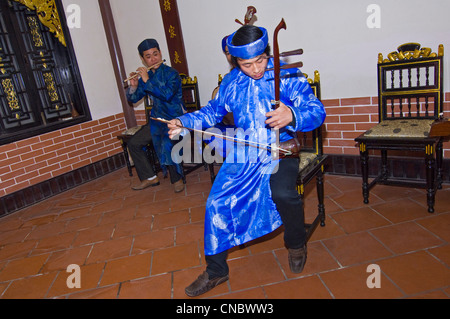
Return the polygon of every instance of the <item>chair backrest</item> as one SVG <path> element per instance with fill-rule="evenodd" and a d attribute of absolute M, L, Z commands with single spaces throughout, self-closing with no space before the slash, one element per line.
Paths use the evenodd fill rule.
<path fill-rule="evenodd" d="M 389 54 L 385 60 L 380 52 L 378 59 L 378 87 L 379 109 L 379 121 L 398 119 L 437 119 L 443 108 L 443 58 L 444 50 L 443 45 L 439 46 L 438 53 L 432 53 L 432 50 L 428 48 L 421 48 L 421 45 L 417 43 L 408 43 L 398 47 L 398 51 Z"/>
<path fill-rule="evenodd" d="M 302 151 L 314 153 L 318 155 L 323 155 L 322 126 L 312 131 L 308 132 L 298 132 L 297 136 L 302 146 Z M 321 98 L 320 73 L 316 70 L 314 74 L 314 79 L 310 79 L 307 74 L 304 74 L 308 81 L 316 97 L 320 100 Z"/>
<path fill-rule="evenodd" d="M 183 100 L 185 104 L 186 110 L 188 112 L 193 112 L 199 110 L 201 107 L 199 95 L 198 84 L 197 76 L 193 79 L 183 74 L 180 74 L 182 81 L 182 88 Z"/>

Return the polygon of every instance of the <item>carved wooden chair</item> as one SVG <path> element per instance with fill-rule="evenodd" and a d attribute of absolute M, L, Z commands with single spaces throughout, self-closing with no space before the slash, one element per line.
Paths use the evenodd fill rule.
<path fill-rule="evenodd" d="M 362 171 L 363 187 L 362 185 L 364 203 L 369 203 L 369 190 L 377 184 L 381 184 L 425 188 L 427 193 L 428 212 L 434 213 L 435 193 L 442 183 L 442 170 L 443 154 L 442 137 L 431 137 L 429 133 L 432 125 L 439 117 L 443 110 L 443 60 L 444 48 L 441 44 L 437 54 L 428 48 L 421 48 L 421 44 L 409 43 L 400 46 L 397 52 L 391 52 L 385 60 L 380 52 L 378 63 L 378 89 L 379 111 L 379 124 L 358 137 L 354 140 L 359 144 Z M 402 156 L 410 155 L 412 151 L 424 153 L 426 182 L 390 176 L 388 157 L 388 151 L 406 151 Z M 374 150 L 381 151 L 381 168 L 378 176 L 369 183 L 368 179 L 369 171 L 369 153 L 374 153 Z"/>
<path fill-rule="evenodd" d="M 316 180 L 316 187 L 318 202 L 318 213 L 312 223 L 305 223 L 307 234 L 307 240 L 310 239 L 314 231 L 319 224 L 323 227 L 325 226 L 325 221 L 324 188 L 324 166 L 328 156 L 323 153 L 322 126 L 310 132 L 298 132 L 297 134 L 302 146 L 300 154 L 300 163 L 299 172 L 297 180 L 298 191 L 304 203 L 305 189 L 306 185 L 315 178 Z M 320 75 L 318 71 L 315 70 L 314 79 L 307 79 L 314 93 L 319 100 L 321 99 Z M 308 78 L 308 75 L 304 75 Z"/>
<path fill-rule="evenodd" d="M 200 109 L 201 107 L 199 95 L 198 82 L 197 77 L 192 78 L 187 76 L 184 74 L 180 74 L 182 81 L 182 88 L 183 100 L 185 104 L 186 110 L 188 112 L 193 112 Z"/>
<path fill-rule="evenodd" d="M 197 77 L 192 78 L 184 74 L 180 74 L 182 81 L 182 89 L 183 99 L 185 106 L 187 112 L 194 112 L 200 109 L 201 105 L 199 95 L 198 82 Z M 206 171 L 208 167 L 203 158 L 203 155 L 200 159 L 200 157 L 203 153 L 202 148 L 204 148 L 204 143 L 200 139 L 196 139 L 194 133 L 190 132 L 191 142 L 191 153 L 190 160 L 186 162 L 184 161 L 181 163 L 183 168 L 184 174 L 184 181 L 186 184 L 185 176 L 201 167 L 204 167 Z"/>

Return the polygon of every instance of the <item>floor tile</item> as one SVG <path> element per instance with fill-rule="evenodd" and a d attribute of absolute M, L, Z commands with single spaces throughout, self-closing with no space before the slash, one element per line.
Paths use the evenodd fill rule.
<path fill-rule="evenodd" d="M 333 298 L 342 299 L 389 299 L 400 298 L 404 296 L 401 290 L 386 277 L 383 272 L 383 267 L 381 267 L 380 288 L 370 288 L 367 284 L 368 279 L 373 273 L 367 271 L 369 264 L 364 264 L 345 268 L 344 268 L 321 274 L 320 275 L 324 283 L 331 293 Z"/>
<path fill-rule="evenodd" d="M 211 185 L 209 172 L 200 169 L 188 175 L 185 191 L 175 195 L 169 179 L 161 177 L 161 186 L 135 192 L 131 187 L 139 182 L 136 173 L 130 178 L 125 168 L 0 219 L 0 299 L 18 298 L 97 299 L 186 299 L 185 290 L 206 268 L 203 246 L 203 235 L 206 201 Z M 229 251 L 230 280 L 196 299 L 251 299 L 404 298 L 430 299 L 435 298 L 450 299 L 450 185 L 445 184 L 436 196 L 436 213 L 428 214 L 426 207 L 426 194 L 423 189 L 402 188 L 378 185 L 371 190 L 370 205 L 362 202 L 361 178 L 335 175 L 325 175 L 325 195 L 326 227 L 317 227 L 308 243 L 308 259 L 302 274 L 291 274 L 288 263 L 288 251 L 284 244 L 284 227 L 241 248 L 235 247 Z M 317 214 L 317 196 L 314 181 L 305 187 L 305 219 L 310 223 Z M 66 283 L 72 274 L 66 270 L 70 264 L 80 265 L 81 287 L 70 289 Z M 366 270 L 369 265 L 379 265 L 381 273 L 381 288 L 369 288 L 366 283 L 372 274 Z"/>
<path fill-rule="evenodd" d="M 424 229 L 415 223 L 413 222 L 408 222 L 372 230 L 371 233 L 389 249 L 397 254 L 409 252 L 440 245 L 444 242 L 439 239 L 430 232 Z"/>
<path fill-rule="evenodd" d="M 283 273 L 272 252 L 244 257 L 232 260 L 229 262 L 230 272 L 230 284 L 232 291 L 236 291 L 252 287 L 264 285 L 271 283 L 279 282 L 285 280 Z"/>
<path fill-rule="evenodd" d="M 152 258 L 152 253 L 145 254 L 125 257 L 109 261 L 106 264 L 103 276 L 100 283 L 100 286 L 105 286 L 130 280 L 148 277 L 150 273 Z"/>
<path fill-rule="evenodd" d="M 269 299 L 331 299 L 331 296 L 327 289 L 323 284 L 321 280 L 316 276 L 311 276 L 298 279 L 291 280 L 271 285 L 267 285 L 263 287 Z"/>
<path fill-rule="evenodd" d="M 398 287 L 408 295 L 413 295 L 421 292 L 430 291 L 450 286 L 450 269 L 442 264 L 428 253 L 423 251 L 413 253 L 397 256 L 380 261 L 378 263 L 383 273 L 387 275 Z"/>
<path fill-rule="evenodd" d="M 392 255 L 392 253 L 367 232 L 363 232 L 361 233 L 356 233 L 330 239 L 324 240 L 324 244 L 330 252 L 338 261 L 343 266 L 347 266 L 385 257 Z"/>

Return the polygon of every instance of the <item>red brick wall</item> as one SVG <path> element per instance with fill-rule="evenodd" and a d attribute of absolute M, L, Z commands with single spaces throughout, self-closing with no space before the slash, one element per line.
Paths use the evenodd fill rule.
<path fill-rule="evenodd" d="M 0 197 L 4 196 L 68 172 L 114 155 L 122 151 L 121 145 L 115 136 L 126 129 L 123 113 L 92 121 L 6 145 L 0 146 Z M 376 97 L 362 97 L 358 98 L 332 99 L 323 101 L 328 115 L 325 123 L 324 134 L 324 152 L 328 154 L 358 155 L 358 150 L 354 143 L 355 138 L 378 122 L 378 106 Z M 445 93 L 445 117 L 450 117 L 450 93 Z M 146 122 L 144 110 L 137 110 L 135 115 L 140 126 Z M 446 143 L 444 157 L 450 159 L 450 143 Z"/>

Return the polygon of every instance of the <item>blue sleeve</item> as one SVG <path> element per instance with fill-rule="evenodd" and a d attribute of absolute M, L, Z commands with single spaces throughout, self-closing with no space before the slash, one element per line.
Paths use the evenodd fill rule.
<path fill-rule="evenodd" d="M 170 102 L 177 93 L 181 87 L 181 79 L 178 73 L 174 72 L 168 72 L 167 76 L 167 80 L 163 83 L 159 81 L 154 81 L 148 80 L 145 84 L 140 78 L 139 83 L 140 81 L 139 87 L 143 86 L 142 87 L 143 91 L 149 95 L 153 96 L 161 100 L 166 102 Z"/>
<path fill-rule="evenodd" d="M 314 94 L 305 77 L 302 75 L 297 77 L 290 77 L 290 81 L 284 80 L 282 82 L 282 87 L 281 102 L 291 109 L 295 118 L 294 121 L 294 126 L 290 126 L 286 127 L 288 130 L 306 132 L 311 131 L 319 127 L 324 123 L 326 116 L 326 112 L 322 103 Z"/>

